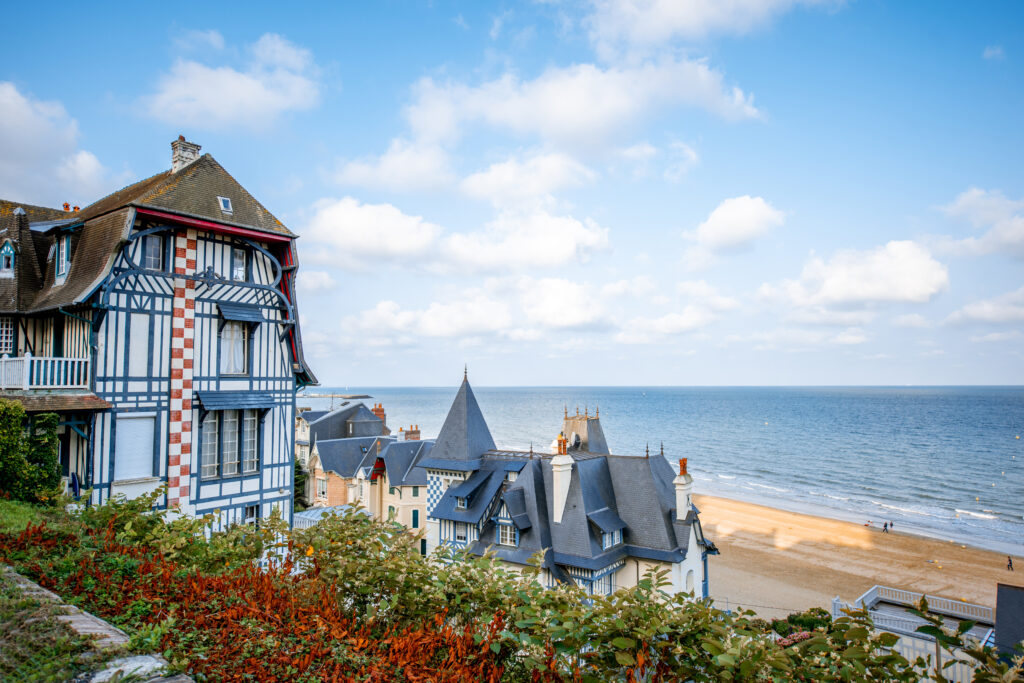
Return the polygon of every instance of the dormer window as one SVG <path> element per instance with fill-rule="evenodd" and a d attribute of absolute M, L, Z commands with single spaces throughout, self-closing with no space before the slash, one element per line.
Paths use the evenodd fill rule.
<path fill-rule="evenodd" d="M 57 261 L 57 268 L 56 273 L 59 278 L 66 275 L 70 267 L 71 235 L 64 235 L 58 238 Z"/>
<path fill-rule="evenodd" d="M 602 545 L 603 549 L 608 549 L 613 547 L 622 543 L 622 530 L 617 530 L 613 532 L 602 533 Z"/>
<path fill-rule="evenodd" d="M 498 532 L 498 542 L 500 545 L 511 546 L 518 546 L 518 532 L 513 525 L 509 524 L 497 524 Z"/>
<path fill-rule="evenodd" d="M 464 497 L 456 497 L 456 505 L 457 509 L 467 509 L 467 499 Z"/>
<path fill-rule="evenodd" d="M 11 240 L 6 240 L 0 250 L 0 277 L 14 277 L 15 252 Z"/>
<path fill-rule="evenodd" d="M 218 196 L 217 198 L 221 211 L 226 214 L 231 215 L 233 212 L 231 199 L 226 197 Z"/>

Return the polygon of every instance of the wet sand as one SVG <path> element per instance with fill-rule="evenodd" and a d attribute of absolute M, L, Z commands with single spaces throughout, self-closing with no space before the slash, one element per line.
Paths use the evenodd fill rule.
<path fill-rule="evenodd" d="M 875 583 L 995 607 L 997 582 L 1024 585 L 1024 558 L 1014 557 L 1015 572 L 1007 571 L 1005 554 L 898 532 L 883 534 L 880 521 L 873 527 L 774 509 L 760 505 L 709 496 L 694 496 L 705 534 L 716 543 L 722 554 L 710 559 L 711 593 L 718 607 L 747 607 L 766 617 L 778 617 L 816 605 L 831 610 L 831 600 L 837 596 L 851 603 Z"/>

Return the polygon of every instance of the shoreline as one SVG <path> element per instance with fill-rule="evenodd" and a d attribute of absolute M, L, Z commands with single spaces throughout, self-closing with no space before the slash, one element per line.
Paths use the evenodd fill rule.
<path fill-rule="evenodd" d="M 702 528 L 722 553 L 710 559 L 710 593 L 718 607 L 734 609 L 740 606 L 753 609 L 761 616 L 778 618 L 816 605 L 830 611 L 834 596 L 851 602 L 877 584 L 995 607 L 996 583 L 1024 584 L 1024 573 L 1007 571 L 1004 553 L 920 535 L 906 529 L 886 534 L 878 527 L 772 507 L 764 504 L 694 493 L 694 502 L 701 511 Z"/>
<path fill-rule="evenodd" d="M 883 523 L 890 520 L 886 518 L 868 520 L 865 514 L 851 510 L 824 505 L 817 505 L 812 502 L 773 498 L 766 495 L 751 494 L 738 497 L 729 492 L 724 492 L 696 485 L 695 496 L 728 500 L 743 503 L 747 503 L 790 513 L 866 526 L 881 531 Z M 951 542 L 979 550 L 1016 556 L 1024 556 L 1024 539 L 1015 544 L 986 538 L 987 543 L 980 543 L 966 534 L 957 533 L 955 529 L 943 530 L 915 525 L 901 518 L 898 533 L 943 542 Z M 869 520 L 872 526 L 864 525 Z"/>

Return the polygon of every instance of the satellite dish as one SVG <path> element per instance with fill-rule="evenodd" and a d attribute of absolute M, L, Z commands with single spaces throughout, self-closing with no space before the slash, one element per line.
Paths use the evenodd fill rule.
<path fill-rule="evenodd" d="M 573 432 L 570 437 L 570 441 L 571 447 L 575 449 L 579 449 L 581 445 L 581 438 L 578 433 Z"/>

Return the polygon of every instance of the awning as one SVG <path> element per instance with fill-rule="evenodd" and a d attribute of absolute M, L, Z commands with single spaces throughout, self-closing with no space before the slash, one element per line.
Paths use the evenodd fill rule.
<path fill-rule="evenodd" d="M 616 513 L 606 507 L 599 510 L 587 514 L 589 521 L 597 526 L 603 533 L 611 533 L 623 529 L 627 526 Z"/>
<path fill-rule="evenodd" d="M 254 305 L 248 304 L 222 302 L 217 304 L 220 310 L 221 316 L 226 320 L 253 323 L 260 323 L 265 321 L 260 307 Z"/>
<path fill-rule="evenodd" d="M 265 395 L 258 392 L 242 391 L 201 391 L 196 393 L 197 397 L 203 408 L 208 411 L 240 409 L 271 409 L 277 404 L 274 398 Z"/>

